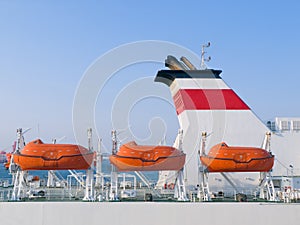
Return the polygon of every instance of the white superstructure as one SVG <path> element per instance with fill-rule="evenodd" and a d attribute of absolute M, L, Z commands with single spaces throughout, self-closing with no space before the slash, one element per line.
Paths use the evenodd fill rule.
<path fill-rule="evenodd" d="M 267 124 L 273 133 L 272 142 L 272 150 L 276 156 L 275 167 L 274 165 L 273 174 L 275 176 L 291 176 L 295 177 L 300 177 L 300 118 L 292 117 L 294 118 L 287 118 L 279 117 L 274 119 L 276 121 L 268 121 Z M 300 188 L 300 184 L 298 182 L 298 188 Z M 297 183 L 295 181 L 295 186 Z"/>

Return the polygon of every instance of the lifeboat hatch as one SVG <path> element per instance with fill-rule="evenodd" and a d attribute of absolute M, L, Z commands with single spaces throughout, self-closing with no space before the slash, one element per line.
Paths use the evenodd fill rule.
<path fill-rule="evenodd" d="M 240 163 L 246 163 L 247 161 L 247 153 L 238 153 L 240 154 L 235 154 L 234 159 L 235 162 Z"/>
<path fill-rule="evenodd" d="M 145 152 L 147 153 L 144 153 L 142 157 L 143 161 L 153 161 L 154 155 L 154 154 L 150 152 Z"/>
<path fill-rule="evenodd" d="M 57 151 L 47 151 L 43 154 L 43 158 L 46 160 L 57 160 L 57 154 L 58 156 Z"/>

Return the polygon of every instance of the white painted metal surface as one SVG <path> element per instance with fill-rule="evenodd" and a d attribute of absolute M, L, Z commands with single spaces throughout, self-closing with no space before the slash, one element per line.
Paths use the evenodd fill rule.
<path fill-rule="evenodd" d="M 107 224 L 112 225 L 146 225 L 161 224 L 184 225 L 182 224 L 195 225 L 203 224 L 212 225 L 233 225 L 237 224 L 250 225 L 264 225 L 299 224 L 300 218 L 300 204 L 275 204 L 253 203 L 167 203 L 141 202 L 130 202 L 126 203 L 122 202 L 97 202 L 93 203 L 77 202 L 34 202 L 30 203 L 24 202 L 18 203 L 0 203 L 0 212 L 1 224 L 10 225 L 56 225 L 65 224 L 80 225 L 84 224 L 91 225 Z"/>

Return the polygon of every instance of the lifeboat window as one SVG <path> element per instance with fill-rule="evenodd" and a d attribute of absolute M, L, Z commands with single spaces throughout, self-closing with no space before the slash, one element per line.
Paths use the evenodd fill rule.
<path fill-rule="evenodd" d="M 222 142 L 224 143 L 221 143 L 221 145 L 222 147 L 227 146 L 226 143 Z"/>

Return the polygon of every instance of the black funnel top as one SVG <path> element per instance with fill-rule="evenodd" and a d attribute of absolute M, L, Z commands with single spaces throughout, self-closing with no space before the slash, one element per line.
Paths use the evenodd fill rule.
<path fill-rule="evenodd" d="M 208 69 L 204 69 L 206 70 L 159 70 L 155 78 L 155 82 L 160 82 L 170 86 L 175 79 L 183 79 L 181 78 L 188 79 L 198 78 L 209 79 L 221 79 L 220 75 L 222 71 L 220 70 Z"/>

